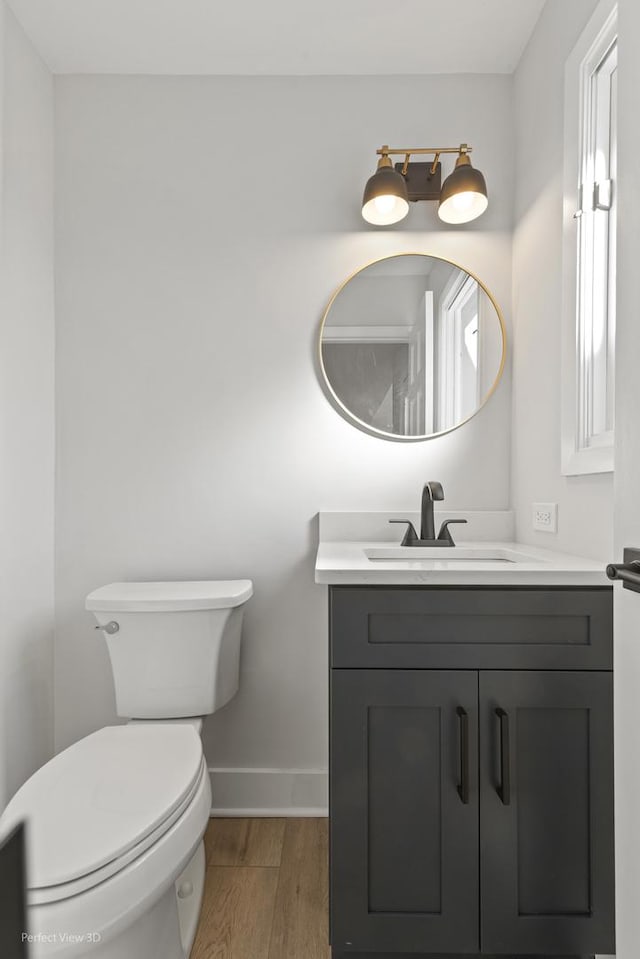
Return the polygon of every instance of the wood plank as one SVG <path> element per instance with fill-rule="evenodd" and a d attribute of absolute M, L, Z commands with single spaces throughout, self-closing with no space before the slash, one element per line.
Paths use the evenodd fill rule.
<path fill-rule="evenodd" d="M 267 959 L 278 879 L 278 870 L 270 867 L 240 867 L 214 866 L 207 869 L 205 891 L 197 936 L 190 959 Z"/>
<path fill-rule="evenodd" d="M 206 860 L 208 866 L 256 866 L 271 867 L 280 865 L 285 826 L 285 820 L 276 818 L 247 819 L 235 818 L 220 818 L 211 820 L 205 835 Z"/>
<path fill-rule="evenodd" d="M 328 819 L 287 819 L 286 824 L 269 954 L 269 959 L 328 959 L 330 952 L 328 941 Z"/>

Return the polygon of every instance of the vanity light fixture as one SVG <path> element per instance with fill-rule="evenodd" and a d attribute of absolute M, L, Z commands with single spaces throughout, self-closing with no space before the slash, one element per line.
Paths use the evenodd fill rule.
<path fill-rule="evenodd" d="M 486 183 L 483 174 L 472 166 L 469 155 L 473 147 L 463 143 L 458 147 L 432 148 L 392 148 L 385 144 L 375 152 L 380 157 L 376 171 L 366 184 L 363 197 L 362 214 L 366 221 L 375 225 L 390 225 L 403 219 L 409 211 L 409 201 L 428 200 L 439 201 L 438 215 L 445 222 L 453 224 L 465 223 L 477 218 L 487 209 L 488 203 Z M 441 154 L 457 154 L 454 170 L 442 183 L 440 158 Z M 433 162 L 410 162 L 411 155 L 433 155 Z M 390 155 L 404 155 L 404 161 L 393 165 Z"/>

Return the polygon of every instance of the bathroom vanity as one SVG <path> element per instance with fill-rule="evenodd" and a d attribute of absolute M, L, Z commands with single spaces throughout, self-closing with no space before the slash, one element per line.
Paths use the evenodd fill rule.
<path fill-rule="evenodd" d="M 613 731 L 612 692 L 612 591 L 599 564 L 511 544 L 481 544 L 489 559 L 458 558 L 454 550 L 450 559 L 383 558 L 386 543 L 320 542 L 315 579 L 329 585 L 331 725 L 330 742 L 331 896 L 331 940 L 334 959 L 349 955 L 394 959 L 404 956 L 588 956 L 614 953 Z M 500 549 L 520 557 L 520 561 L 499 559 Z"/>

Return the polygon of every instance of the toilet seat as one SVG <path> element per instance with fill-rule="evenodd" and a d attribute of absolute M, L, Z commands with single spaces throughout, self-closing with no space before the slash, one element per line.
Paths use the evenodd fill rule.
<path fill-rule="evenodd" d="M 166 834 L 177 821 L 188 815 L 190 807 L 201 786 L 202 780 L 208 777 L 208 771 L 203 757 L 201 765 L 201 771 L 188 794 L 179 807 L 152 832 L 122 855 L 100 868 L 69 882 L 56 885 L 35 888 L 30 886 L 27 891 L 27 900 L 29 905 L 46 904 L 60 901 L 87 891 L 114 876 L 149 850 Z"/>
<path fill-rule="evenodd" d="M 34 959 L 88 959 L 97 951 L 93 946 L 64 941 L 58 936 L 54 945 L 50 943 L 51 934 L 63 930 L 96 932 L 101 938 L 100 947 L 110 959 L 173 959 L 185 959 L 179 951 L 165 953 L 153 930 L 166 919 L 171 927 L 170 915 L 177 905 L 175 884 L 185 869 L 192 864 L 199 849 L 200 863 L 196 868 L 193 894 L 197 900 L 194 907 L 197 913 L 204 886 L 204 856 L 202 839 L 211 812 L 211 796 L 209 774 L 205 771 L 190 805 L 168 830 L 152 845 L 118 872 L 79 895 L 47 903 L 34 903 L 30 892 L 27 899 L 27 931 L 35 937 L 32 949 Z M 152 937 L 154 948 L 140 948 L 137 938 L 131 943 L 131 934 Z M 156 912 L 160 903 L 161 913 Z M 198 882 L 199 869 L 202 873 Z"/>
<path fill-rule="evenodd" d="M 30 904 L 52 903 L 86 891 L 118 873 L 161 839 L 181 817 L 185 816 L 207 773 L 200 738 L 192 726 L 183 724 L 141 725 L 106 727 L 78 742 L 54 758 L 31 777 L 12 799 L 3 816 L 3 824 L 23 820 L 27 821 L 27 862 L 28 900 Z"/>

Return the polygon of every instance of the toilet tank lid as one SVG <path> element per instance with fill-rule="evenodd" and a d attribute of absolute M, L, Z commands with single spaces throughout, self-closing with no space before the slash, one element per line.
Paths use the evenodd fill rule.
<path fill-rule="evenodd" d="M 85 606 L 88 611 L 179 611 L 229 608 L 243 605 L 253 594 L 253 584 L 249 579 L 241 580 L 215 581 L 137 582 L 114 583 L 96 589 L 87 596 Z"/>

